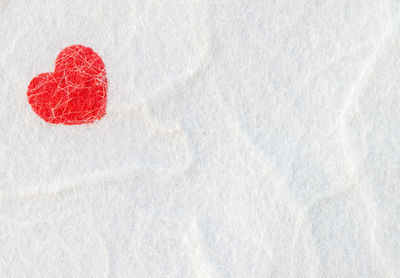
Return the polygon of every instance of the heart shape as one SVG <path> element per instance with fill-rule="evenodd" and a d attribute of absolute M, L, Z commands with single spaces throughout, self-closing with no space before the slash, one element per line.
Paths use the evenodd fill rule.
<path fill-rule="evenodd" d="M 30 81 L 27 92 L 28 100 L 34 112 L 47 122 L 55 124 L 77 125 L 91 123 L 102 118 L 105 114 L 107 98 L 107 82 L 105 66 L 100 56 L 90 48 L 80 45 L 73 45 L 62 50 L 56 59 L 54 72 L 40 74 Z"/>

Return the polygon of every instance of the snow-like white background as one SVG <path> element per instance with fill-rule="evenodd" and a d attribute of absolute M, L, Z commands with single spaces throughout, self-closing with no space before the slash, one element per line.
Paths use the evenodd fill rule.
<path fill-rule="evenodd" d="M 400 2 L 396 0 L 220 0 L 131 0 L 117 1 L 95 0 L 0 0 L 0 277 L 396 277 L 400 270 Z M 95 124 L 76 126 L 51 125 L 39 118 L 28 104 L 26 94 L 28 83 L 39 73 L 53 71 L 56 55 L 64 48 L 75 43 L 90 46 L 101 56 L 106 66 L 109 87 L 107 115 Z"/>

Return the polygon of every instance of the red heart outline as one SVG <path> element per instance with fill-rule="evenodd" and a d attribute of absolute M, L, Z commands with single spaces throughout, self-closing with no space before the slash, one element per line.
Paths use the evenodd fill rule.
<path fill-rule="evenodd" d="M 30 81 L 27 92 L 28 100 L 34 112 L 47 122 L 54 124 L 76 125 L 92 123 L 97 120 L 101 119 L 105 114 L 107 99 L 107 82 L 105 66 L 100 56 L 90 48 L 80 45 L 75 45 L 64 48 L 59 54 L 56 59 L 54 72 L 40 74 Z"/>

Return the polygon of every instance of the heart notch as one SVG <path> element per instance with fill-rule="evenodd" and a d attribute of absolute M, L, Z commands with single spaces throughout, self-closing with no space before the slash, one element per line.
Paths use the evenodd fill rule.
<path fill-rule="evenodd" d="M 40 74 L 30 81 L 27 93 L 28 101 L 34 112 L 47 122 L 54 124 L 76 125 L 93 123 L 95 121 L 100 119 L 106 114 L 107 94 L 107 80 L 105 66 L 100 56 L 90 48 L 80 45 L 75 45 L 64 48 L 59 54 L 56 59 L 54 72 Z"/>

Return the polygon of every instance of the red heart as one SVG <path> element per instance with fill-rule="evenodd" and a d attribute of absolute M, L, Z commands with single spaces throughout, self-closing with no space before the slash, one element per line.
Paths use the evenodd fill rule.
<path fill-rule="evenodd" d="M 62 50 L 56 59 L 55 68 L 54 72 L 40 74 L 30 81 L 27 93 L 29 102 L 34 112 L 47 122 L 55 124 L 77 125 L 80 124 L 91 123 L 103 117 L 105 114 L 107 98 L 107 81 L 104 63 L 99 55 L 90 48 L 79 45 L 73 45 Z"/>

